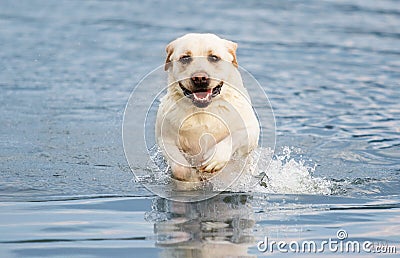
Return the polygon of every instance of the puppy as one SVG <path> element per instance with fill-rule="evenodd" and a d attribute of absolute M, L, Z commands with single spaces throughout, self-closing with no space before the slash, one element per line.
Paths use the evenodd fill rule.
<path fill-rule="evenodd" d="M 223 170 L 234 155 L 245 158 L 258 144 L 260 127 L 252 107 L 249 95 L 244 87 L 238 68 L 236 54 L 237 44 L 231 41 L 223 39 L 213 34 L 197 34 L 191 33 L 183 36 L 169 43 L 166 48 L 167 55 L 165 63 L 165 69 L 168 73 L 168 86 L 166 95 L 162 99 L 157 113 L 156 124 L 156 140 L 171 168 L 173 177 L 182 181 L 199 182 Z"/>

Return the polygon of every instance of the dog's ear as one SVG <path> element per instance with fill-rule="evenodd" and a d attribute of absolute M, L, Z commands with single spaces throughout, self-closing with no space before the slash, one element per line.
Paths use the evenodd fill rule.
<path fill-rule="evenodd" d="M 236 52 L 238 44 L 234 42 L 227 40 L 224 39 L 225 46 L 227 47 L 228 51 L 233 57 L 232 63 L 237 69 L 238 65 L 238 64 L 236 56 Z"/>
<path fill-rule="evenodd" d="M 170 58 L 173 52 L 174 48 L 174 42 L 176 41 L 174 41 L 170 42 L 166 47 L 166 51 L 167 55 L 165 62 L 164 69 L 166 72 L 172 64 Z"/>

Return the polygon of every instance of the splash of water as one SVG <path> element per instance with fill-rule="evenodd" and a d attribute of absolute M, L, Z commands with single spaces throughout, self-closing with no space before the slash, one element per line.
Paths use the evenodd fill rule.
<path fill-rule="evenodd" d="M 320 194 L 327 195 L 331 194 L 331 182 L 326 179 L 314 176 L 316 164 L 310 165 L 306 164 L 305 160 L 301 159 L 297 160 L 291 156 L 295 148 L 286 146 L 283 149 L 281 154 L 273 154 L 272 150 L 260 148 L 255 151 L 254 155 L 258 156 L 254 171 L 262 176 L 262 177 L 255 186 L 248 189 L 252 192 L 270 193 L 289 194 Z M 240 185 L 241 178 L 237 181 Z M 244 180 L 249 180 L 248 178 Z"/>
<path fill-rule="evenodd" d="M 228 189 L 220 189 L 217 181 L 213 183 L 215 191 L 247 192 L 262 193 L 289 194 L 317 194 L 328 195 L 332 194 L 332 182 L 327 179 L 314 176 L 316 165 L 310 165 L 306 164 L 305 160 L 292 157 L 296 148 L 285 146 L 279 154 L 274 154 L 273 150 L 264 148 L 259 148 L 252 153 L 251 164 L 246 168 L 251 172 L 243 172 L 237 179 Z M 161 150 L 155 147 L 150 150 L 152 163 L 148 165 L 148 170 L 152 172 L 145 177 L 139 177 L 137 182 L 148 183 L 150 181 L 160 184 L 168 184 L 171 180 L 171 172 L 163 157 Z"/>

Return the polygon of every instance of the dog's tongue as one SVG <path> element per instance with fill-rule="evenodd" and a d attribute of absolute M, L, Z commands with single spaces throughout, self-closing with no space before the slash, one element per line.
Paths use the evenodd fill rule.
<path fill-rule="evenodd" d="M 208 89 L 207 91 L 195 92 L 193 93 L 196 99 L 206 100 L 207 99 L 212 95 L 212 89 Z"/>

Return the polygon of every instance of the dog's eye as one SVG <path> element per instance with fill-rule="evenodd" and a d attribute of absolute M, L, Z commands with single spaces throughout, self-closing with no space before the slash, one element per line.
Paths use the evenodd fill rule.
<path fill-rule="evenodd" d="M 208 58 L 209 61 L 212 62 L 218 62 L 220 59 L 221 58 L 215 55 L 209 55 Z"/>
<path fill-rule="evenodd" d="M 179 60 L 181 63 L 186 64 L 191 62 L 192 61 L 192 57 L 189 55 L 183 55 L 185 56 L 181 56 Z"/>

